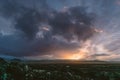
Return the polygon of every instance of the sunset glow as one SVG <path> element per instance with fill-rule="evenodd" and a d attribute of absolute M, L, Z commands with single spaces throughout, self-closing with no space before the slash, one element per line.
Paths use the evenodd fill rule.
<path fill-rule="evenodd" d="M 85 56 L 81 54 L 74 54 L 70 57 L 69 58 L 69 59 L 74 60 L 79 60 L 84 59 Z"/>

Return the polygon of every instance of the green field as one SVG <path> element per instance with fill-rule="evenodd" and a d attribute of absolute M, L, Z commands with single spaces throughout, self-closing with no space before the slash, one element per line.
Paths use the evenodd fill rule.
<path fill-rule="evenodd" d="M 5 62 L 7 61 L 1 61 L 0 64 L 0 80 L 120 80 L 120 64 L 115 62 L 106 62 L 84 61 L 83 62 L 77 61 L 66 61 L 62 60 L 64 61 L 29 61 L 25 62 L 21 61 L 11 61 Z"/>

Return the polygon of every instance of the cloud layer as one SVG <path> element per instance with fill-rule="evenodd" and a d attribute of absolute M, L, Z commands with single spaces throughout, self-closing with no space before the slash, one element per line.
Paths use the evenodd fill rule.
<path fill-rule="evenodd" d="M 113 16 L 120 12 L 117 8 L 119 8 L 119 0 L 105 0 L 107 1 L 101 0 L 85 0 L 87 1 L 81 0 L 75 0 L 77 1 L 71 0 L 52 0 L 55 2 L 53 3 L 48 0 L 35 0 L 37 1 L 32 0 L 28 1 L 29 0 L 1 0 L 0 3 L 0 54 L 2 55 L 6 55 L 18 57 L 36 56 L 51 55 L 57 55 L 61 54 L 60 51 L 69 52 L 76 51 L 81 48 L 83 48 L 83 46 L 89 39 L 91 42 L 91 49 L 93 45 L 99 46 L 101 49 L 101 45 L 102 45 L 102 49 L 101 50 L 99 49 L 90 50 L 90 52 L 91 57 L 95 58 L 98 56 L 110 56 L 107 53 L 108 51 L 116 52 L 112 50 L 118 50 L 119 45 L 115 45 L 118 47 L 112 47 L 108 46 L 114 43 L 119 42 L 118 37 L 120 36 L 115 34 L 115 33 L 118 28 L 118 24 L 117 26 L 116 24 L 117 28 L 110 28 L 108 27 L 112 26 L 111 21 L 115 21 L 114 20 L 118 21 L 118 18 L 117 18 Z M 107 44 L 108 37 L 104 37 L 109 34 L 115 35 L 117 36 L 114 40 Z M 107 34 L 103 32 L 104 31 L 108 32 L 107 33 Z M 112 33 L 111 29 L 114 31 Z M 106 51 L 107 52 L 102 52 L 102 51 Z M 102 54 L 98 54 L 96 53 L 101 53 Z M 99 42 L 101 42 L 100 46 Z M 103 46 L 104 46 L 104 50 L 103 50 Z M 112 12 L 110 11 L 115 10 Z M 119 31 L 116 32 L 119 33 Z M 111 52 L 110 55 L 112 54 Z"/>

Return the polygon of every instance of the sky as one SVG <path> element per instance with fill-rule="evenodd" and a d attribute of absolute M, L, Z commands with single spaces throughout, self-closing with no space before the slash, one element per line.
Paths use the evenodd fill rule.
<path fill-rule="evenodd" d="M 101 60 L 120 61 L 120 21 L 120 0 L 0 0 L 0 56 L 8 58 L 13 57 L 28 59 L 66 59 L 87 60 Z"/>

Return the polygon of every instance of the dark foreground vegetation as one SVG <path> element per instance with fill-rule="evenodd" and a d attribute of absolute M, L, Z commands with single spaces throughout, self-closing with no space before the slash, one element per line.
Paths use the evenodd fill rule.
<path fill-rule="evenodd" d="M 30 64 L 26 63 L 21 63 L 21 61 L 17 60 L 9 61 L 11 62 L 6 62 L 5 60 L 1 59 L 0 60 L 0 80 L 120 80 L 120 64 L 56 64 L 58 63 L 54 64 L 33 64 L 35 63 Z"/>

